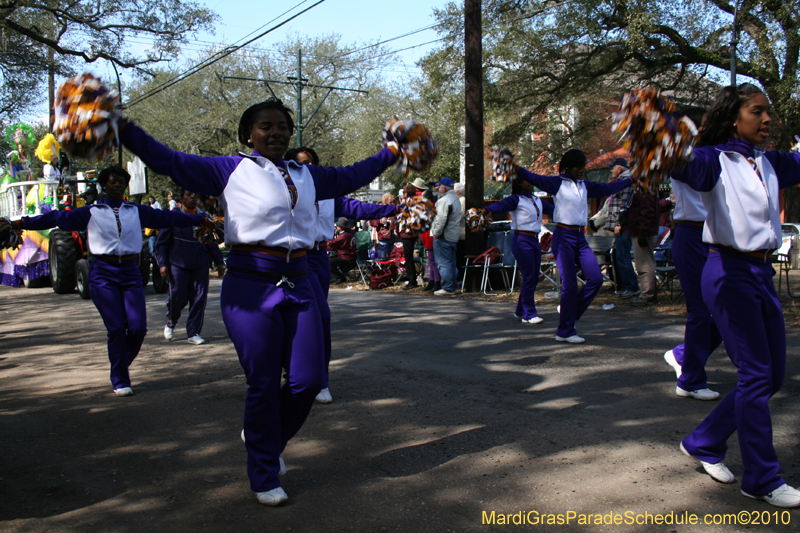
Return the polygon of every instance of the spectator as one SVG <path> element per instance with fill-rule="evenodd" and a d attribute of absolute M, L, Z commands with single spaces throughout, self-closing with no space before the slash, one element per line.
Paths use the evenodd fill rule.
<path fill-rule="evenodd" d="M 672 222 L 671 211 L 675 202 L 675 198 L 674 193 L 671 193 L 669 197 L 660 199 L 658 204 L 659 212 L 659 226 L 670 228 L 672 227 Z"/>
<path fill-rule="evenodd" d="M 332 284 L 338 284 L 346 281 L 346 274 L 356 266 L 356 246 L 355 235 L 348 219 L 344 217 L 340 217 L 336 222 L 336 226 L 339 233 L 333 240 L 327 242 L 327 247 L 329 252 L 332 278 Z M 331 254 L 335 251 L 335 255 Z"/>
<path fill-rule="evenodd" d="M 437 266 L 435 257 L 433 239 L 429 230 L 420 234 L 420 240 L 422 243 L 426 253 L 428 261 L 428 284 L 423 288 L 423 292 L 434 292 L 441 289 L 441 277 Z M 435 199 L 431 190 L 427 190 L 422 195 L 435 204 Z"/>
<path fill-rule="evenodd" d="M 218 277 L 223 277 L 225 270 L 224 259 L 216 243 L 203 244 L 194 235 L 194 229 L 190 228 L 167 228 L 160 233 L 155 245 L 155 254 L 161 276 L 169 281 L 169 295 L 167 301 L 166 324 L 164 330 L 165 340 L 172 341 L 174 336 L 174 328 L 178 321 L 184 308 L 189 304 L 189 313 L 186 323 L 187 338 L 189 343 L 199 345 L 206 342 L 201 336 L 208 293 L 209 279 L 209 258 L 216 264 Z M 198 196 L 193 192 L 182 190 L 181 195 L 182 205 L 173 211 L 192 214 L 197 213 Z"/>
<path fill-rule="evenodd" d="M 631 306 L 647 306 L 657 302 L 656 289 L 654 247 L 656 242 L 659 228 L 658 223 L 658 194 L 639 191 L 634 194 L 629 211 L 626 231 L 633 239 L 634 260 L 641 292 L 639 296 L 631 300 Z"/>
<path fill-rule="evenodd" d="M 402 239 L 405 261 L 405 268 L 408 281 L 402 290 L 410 290 L 418 287 L 416 267 L 414 259 L 414 250 L 418 236 L 418 234 L 413 232 L 401 233 L 398 236 Z M 406 198 L 420 195 L 429 188 L 421 178 L 416 178 L 413 182 L 405 186 L 403 190 Z"/>
<path fill-rule="evenodd" d="M 441 288 L 433 293 L 436 295 L 454 295 L 456 278 L 456 248 L 459 237 L 459 230 L 461 218 L 463 218 L 460 201 L 453 189 L 453 183 L 450 178 L 444 177 L 436 184 L 441 195 L 436 204 L 436 214 L 431 229 L 431 234 L 434 239 L 434 253 L 441 278 Z"/>
<path fill-rule="evenodd" d="M 615 236 L 615 267 L 617 271 L 617 280 L 620 297 L 626 299 L 631 298 L 639 294 L 639 287 L 635 271 L 632 265 L 631 252 L 632 244 L 631 237 L 624 230 L 620 215 L 621 210 L 625 206 L 633 191 L 633 187 L 629 186 L 613 195 L 609 203 L 609 211 L 604 230 L 612 232 Z M 612 176 L 615 180 L 620 178 L 629 176 L 628 163 L 623 158 L 618 158 L 612 164 Z"/>
<path fill-rule="evenodd" d="M 178 207 L 178 203 L 173 199 L 173 196 L 171 192 L 167 194 L 168 205 L 168 209 L 171 211 Z"/>
<path fill-rule="evenodd" d="M 375 229 L 377 243 L 375 251 L 375 259 L 380 260 L 386 259 L 391 251 L 394 240 L 394 235 L 395 217 L 382 217 L 382 218 L 368 221 L 369 226 Z M 385 193 L 382 198 L 381 204 L 386 205 L 393 205 L 397 204 L 397 197 L 389 193 Z"/>
<path fill-rule="evenodd" d="M 459 239 L 456 250 L 456 266 L 461 265 L 465 265 L 465 250 L 466 228 L 466 218 L 462 216 L 459 232 Z M 458 195 L 462 211 L 462 213 L 466 213 L 465 184 L 460 182 L 454 184 L 454 192 Z M 463 274 L 463 270 L 459 272 L 459 279 Z"/>
<path fill-rule="evenodd" d="M 156 209 L 162 209 L 162 207 L 160 203 L 156 200 L 154 196 L 150 195 L 152 196 L 148 196 L 148 203 L 151 208 Z"/>
<path fill-rule="evenodd" d="M 156 229 L 150 228 L 145 228 L 145 235 L 148 241 L 148 244 L 151 255 L 155 255 L 155 245 L 158 232 Z M 159 202 L 152 196 L 148 196 L 148 203 L 151 208 L 161 210 L 162 208 Z"/>

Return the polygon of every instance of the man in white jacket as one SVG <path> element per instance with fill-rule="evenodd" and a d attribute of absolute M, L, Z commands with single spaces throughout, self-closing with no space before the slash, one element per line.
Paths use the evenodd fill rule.
<path fill-rule="evenodd" d="M 431 235 L 434 239 L 434 255 L 442 280 L 442 288 L 433 294 L 437 295 L 454 295 L 456 283 L 456 249 L 459 238 L 459 232 L 460 224 L 463 214 L 459 198 L 453 189 L 454 183 L 450 178 L 444 177 L 436 185 L 441 196 L 436 205 L 436 214 L 431 229 Z"/>

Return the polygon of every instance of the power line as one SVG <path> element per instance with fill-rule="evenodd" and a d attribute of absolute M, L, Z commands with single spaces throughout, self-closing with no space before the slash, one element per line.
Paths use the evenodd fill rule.
<path fill-rule="evenodd" d="M 128 103 L 126 107 L 131 107 L 181 81 L 224 58 L 240 49 L 270 33 L 324 2 L 326 0 L 318 0 L 317 2 L 296 14 L 267 30 L 240 45 L 228 47 L 226 50 L 215 55 L 198 64 L 179 75 L 139 97 L 132 102 Z M 304 0 L 303 1 L 281 14 L 276 19 L 290 12 L 308 1 Z"/>

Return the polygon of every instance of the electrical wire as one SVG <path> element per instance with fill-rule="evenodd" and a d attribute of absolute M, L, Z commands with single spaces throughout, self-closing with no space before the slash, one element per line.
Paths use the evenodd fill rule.
<path fill-rule="evenodd" d="M 240 49 L 270 33 L 324 2 L 326 0 L 318 0 L 317 2 L 267 30 L 257 35 L 251 39 L 239 45 L 231 46 L 187 70 L 183 73 L 166 82 L 132 101 L 127 104 L 126 107 L 131 107 L 152 96 L 174 85 L 235 52 Z M 309 0 L 304 0 L 298 4 L 277 17 L 273 21 L 307 2 Z"/>

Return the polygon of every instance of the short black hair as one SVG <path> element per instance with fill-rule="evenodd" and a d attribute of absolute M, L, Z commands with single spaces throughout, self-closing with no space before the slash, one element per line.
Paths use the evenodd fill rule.
<path fill-rule="evenodd" d="M 296 160 L 297 155 L 301 153 L 305 153 L 310 156 L 313 164 L 319 166 L 319 158 L 316 152 L 312 148 L 308 147 L 301 147 L 297 148 L 293 148 L 287 151 L 284 156 L 285 160 Z"/>
<path fill-rule="evenodd" d="M 294 124 L 292 116 L 292 111 L 285 106 L 280 99 L 274 98 L 269 99 L 253 105 L 245 110 L 240 119 L 238 130 L 238 138 L 240 143 L 252 148 L 254 147 L 250 141 L 250 132 L 254 123 L 256 114 L 267 109 L 274 109 L 284 114 L 291 133 L 294 133 Z"/>
<path fill-rule="evenodd" d="M 559 173 L 563 173 L 570 168 L 576 167 L 580 168 L 585 166 L 587 161 L 586 155 L 580 149 L 570 149 L 563 155 L 559 164 Z"/>
<path fill-rule="evenodd" d="M 188 192 L 194 194 L 199 197 L 199 196 L 196 192 L 182 187 L 179 191 L 180 191 L 180 195 L 179 197 L 181 201 L 183 200 L 183 196 Z"/>
<path fill-rule="evenodd" d="M 126 184 L 130 182 L 131 178 L 130 174 L 126 170 L 119 166 L 115 165 L 104 169 L 98 174 L 97 178 L 97 182 L 104 188 L 109 179 L 112 174 L 118 177 L 122 177 L 126 180 Z"/>

